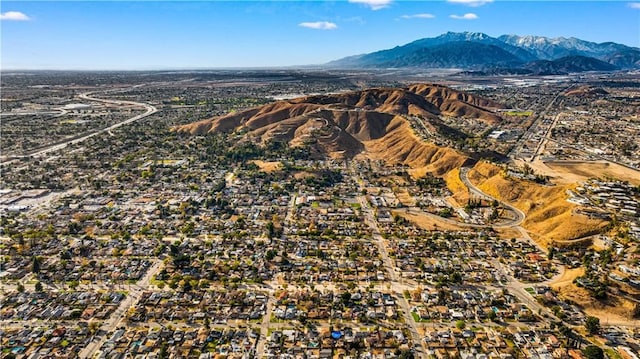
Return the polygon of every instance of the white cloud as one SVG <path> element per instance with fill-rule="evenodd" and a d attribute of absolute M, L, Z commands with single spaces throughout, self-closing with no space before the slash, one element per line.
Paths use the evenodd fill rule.
<path fill-rule="evenodd" d="M 478 19 L 478 16 L 476 14 L 472 13 L 467 13 L 463 15 L 458 15 L 454 14 L 449 16 L 450 18 L 458 20 L 473 20 Z"/>
<path fill-rule="evenodd" d="M 31 19 L 25 14 L 21 12 L 15 11 L 7 11 L 9 12 L 1 13 L 0 16 L 0 20 L 15 21 L 26 21 Z"/>
<path fill-rule="evenodd" d="M 348 0 L 348 2 L 353 3 L 362 4 L 369 7 L 373 10 L 379 10 L 388 7 L 392 2 L 392 0 Z"/>
<path fill-rule="evenodd" d="M 420 14 L 406 15 L 402 15 L 401 18 L 406 19 L 431 19 L 435 18 L 435 15 L 426 13 L 418 13 Z"/>
<path fill-rule="evenodd" d="M 455 4 L 460 4 L 473 7 L 477 7 L 482 6 L 486 4 L 491 3 L 494 1 L 492 0 L 447 0 L 447 2 Z"/>
<path fill-rule="evenodd" d="M 633 9 L 640 9 L 640 2 L 631 2 L 633 3 L 628 3 L 628 6 Z"/>
<path fill-rule="evenodd" d="M 324 21 L 319 21 L 317 22 L 303 22 L 298 24 L 298 26 L 312 29 L 323 30 L 333 30 L 338 28 L 338 27 L 335 23 Z"/>

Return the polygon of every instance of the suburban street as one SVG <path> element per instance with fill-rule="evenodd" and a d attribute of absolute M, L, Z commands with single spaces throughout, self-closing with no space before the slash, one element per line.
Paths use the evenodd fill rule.
<path fill-rule="evenodd" d="M 109 333 L 119 327 L 126 316 L 128 309 L 137 302 L 144 291 L 148 290 L 151 279 L 159 272 L 162 266 L 162 261 L 156 258 L 154 262 L 142 279 L 135 284 L 131 286 L 125 299 L 121 301 L 118 307 L 102 325 L 100 329 L 108 333 Z M 99 336 L 94 336 L 92 340 L 79 354 L 79 358 L 92 358 L 96 352 L 104 343 L 108 339 L 106 334 Z"/>
<path fill-rule="evenodd" d="M 394 263 L 389 256 L 389 251 L 386 244 L 386 240 L 382 237 L 378 223 L 375 217 L 374 212 L 365 196 L 358 196 L 358 201 L 361 207 L 365 221 L 372 232 L 372 238 L 377 246 L 385 268 L 386 269 L 387 281 L 391 284 L 390 288 L 394 291 L 404 320 L 408 325 L 407 327 L 411 333 L 412 339 L 415 345 L 414 349 L 416 350 L 415 354 L 417 358 L 426 358 L 426 349 L 417 328 L 416 323 L 411 314 L 411 310 L 407 301 L 403 294 L 404 286 L 399 282 Z M 362 185 L 363 181 L 357 174 L 355 168 L 350 168 L 352 174 L 356 180 L 360 187 L 361 192 L 363 188 Z"/>

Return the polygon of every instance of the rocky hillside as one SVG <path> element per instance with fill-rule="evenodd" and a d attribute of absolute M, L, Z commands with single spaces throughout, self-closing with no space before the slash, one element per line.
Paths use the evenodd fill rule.
<path fill-rule="evenodd" d="M 430 166 L 430 172 L 443 173 L 463 163 L 467 158 L 451 149 L 437 146 L 420 138 L 412 126 L 417 126 L 432 135 L 450 138 L 464 138 L 464 134 L 441 121 L 439 116 L 468 117 L 493 125 L 503 120 L 492 110 L 503 107 L 498 103 L 440 85 L 415 84 L 406 88 L 376 88 L 337 94 L 311 96 L 279 101 L 262 106 L 174 128 L 178 132 L 200 135 L 209 133 L 241 131 L 246 141 L 263 144 L 275 141 L 285 142 L 290 146 L 309 146 L 317 153 L 336 158 L 349 158 L 360 154 L 394 163 L 402 163 L 417 167 Z"/>

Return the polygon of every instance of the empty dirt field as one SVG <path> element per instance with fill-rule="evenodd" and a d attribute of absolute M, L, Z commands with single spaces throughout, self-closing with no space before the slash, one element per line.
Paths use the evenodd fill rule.
<path fill-rule="evenodd" d="M 635 185 L 640 185 L 640 172 L 620 165 L 604 161 L 556 161 L 554 162 L 545 162 L 544 164 L 556 173 L 573 182 L 579 182 L 584 181 L 589 178 L 612 178 L 630 182 Z"/>

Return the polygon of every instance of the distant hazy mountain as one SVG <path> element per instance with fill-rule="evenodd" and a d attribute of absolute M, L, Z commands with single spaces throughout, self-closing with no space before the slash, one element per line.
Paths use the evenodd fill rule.
<path fill-rule="evenodd" d="M 367 54 L 351 56 L 328 63 L 327 66 L 349 68 L 460 68 L 472 70 L 496 70 L 529 73 L 559 73 L 589 71 L 608 71 L 618 68 L 633 68 L 640 67 L 640 49 L 611 42 L 596 43 L 573 38 L 549 38 L 538 36 L 527 36 L 505 35 L 494 38 L 483 33 L 469 32 L 457 33 L 449 32 L 433 38 L 425 38 L 400 46 Z M 584 58 L 591 58 L 596 61 L 591 61 Z M 539 62 L 544 59 L 551 62 Z"/>
<path fill-rule="evenodd" d="M 561 74 L 573 73 L 591 71 L 609 71 L 616 70 L 617 67 L 606 62 L 590 57 L 575 55 L 577 56 L 568 56 L 553 60 L 540 60 L 529 63 L 524 66 L 525 69 L 529 70 L 534 74 L 540 75 Z"/>
<path fill-rule="evenodd" d="M 625 50 L 619 51 L 612 54 L 608 55 L 604 58 L 605 61 L 615 66 L 622 68 L 640 68 L 640 50 L 634 49 L 627 49 Z"/>
<path fill-rule="evenodd" d="M 523 61 L 514 55 L 496 46 L 487 44 L 471 42 L 452 42 L 430 47 L 419 48 L 403 56 L 390 58 L 380 64 L 384 67 L 427 67 L 431 68 L 452 67 L 460 67 L 465 68 L 482 66 L 488 63 L 504 65 L 517 65 Z"/>
<path fill-rule="evenodd" d="M 503 35 L 498 38 L 500 41 L 526 50 L 533 54 L 538 58 L 544 60 L 553 60 L 564 57 L 576 55 L 583 56 L 592 57 L 603 60 L 608 55 L 621 51 L 633 49 L 627 46 L 611 42 L 600 43 L 600 44 L 574 38 L 566 38 L 562 37 L 556 38 L 550 38 L 539 36 L 529 36 Z"/>

